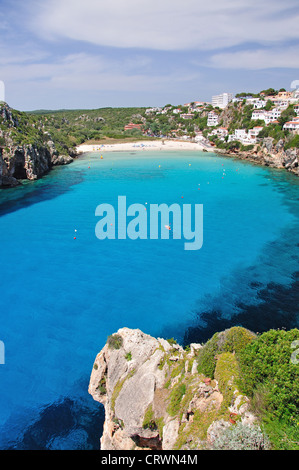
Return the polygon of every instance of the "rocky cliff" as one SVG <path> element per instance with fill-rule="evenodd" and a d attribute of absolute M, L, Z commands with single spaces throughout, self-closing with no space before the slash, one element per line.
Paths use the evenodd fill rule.
<path fill-rule="evenodd" d="M 258 425 L 257 419 L 249 410 L 250 400 L 241 394 L 235 385 L 236 369 L 234 353 L 224 352 L 218 355 L 214 377 L 208 377 L 198 372 L 198 354 L 203 345 L 192 343 L 187 351 L 172 341 L 152 337 L 139 330 L 123 328 L 109 337 L 107 343 L 95 359 L 90 379 L 89 392 L 95 400 L 103 404 L 105 408 L 105 421 L 101 444 L 101 450 L 139 450 L 150 449 L 171 450 L 214 449 L 221 448 L 221 442 L 234 440 L 228 435 L 232 428 L 243 436 L 238 444 L 233 444 L 236 449 L 248 434 L 255 435 L 251 442 L 252 449 L 263 449 L 267 447 L 266 442 Z M 226 333 L 219 338 L 222 345 L 225 340 Z"/>
<path fill-rule="evenodd" d="M 228 150 L 218 149 L 217 152 L 225 155 L 251 161 L 258 164 L 275 168 L 285 169 L 291 172 L 297 176 L 299 176 L 299 148 L 284 149 L 284 141 L 280 140 L 277 144 L 274 144 L 274 139 L 269 137 L 263 139 L 260 145 L 255 145 L 252 150 L 241 151 L 236 149 L 234 150 Z"/>
<path fill-rule="evenodd" d="M 28 121 L 24 121 L 24 113 L 16 112 L 5 103 L 0 105 L 0 186 L 6 187 L 10 187 L 18 185 L 20 180 L 25 179 L 34 180 L 39 178 L 45 174 L 55 165 L 61 165 L 71 163 L 75 155 L 74 151 L 70 150 L 68 155 L 59 155 L 54 143 L 46 132 L 41 128 L 35 128 L 35 123 L 31 123 L 28 117 Z M 28 144 L 25 139 L 33 141 Z"/>

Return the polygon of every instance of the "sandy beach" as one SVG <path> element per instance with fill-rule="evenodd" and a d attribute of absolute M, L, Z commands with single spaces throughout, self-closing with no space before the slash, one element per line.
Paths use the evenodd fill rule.
<path fill-rule="evenodd" d="M 77 152 L 80 153 L 106 151 L 104 152 L 111 151 L 136 151 L 157 150 L 161 151 L 166 150 L 195 150 L 199 151 L 206 150 L 213 151 L 213 148 L 205 145 L 201 143 L 197 143 L 185 141 L 167 140 L 159 141 L 140 141 L 123 143 L 119 143 L 96 145 L 84 144 L 77 146 Z"/>

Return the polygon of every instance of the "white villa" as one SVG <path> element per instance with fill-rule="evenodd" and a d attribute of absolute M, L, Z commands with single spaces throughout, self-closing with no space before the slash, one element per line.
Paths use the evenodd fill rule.
<path fill-rule="evenodd" d="M 251 119 L 254 120 L 264 120 L 267 125 L 274 122 L 275 121 L 281 116 L 281 109 L 277 107 L 276 107 L 271 110 L 272 111 L 258 110 L 254 110 L 252 113 Z"/>
<path fill-rule="evenodd" d="M 299 117 L 295 118 L 292 119 L 294 120 L 286 122 L 283 127 L 283 129 L 287 130 L 294 131 L 299 134 Z"/>
<path fill-rule="evenodd" d="M 228 142 L 237 141 L 238 141 L 245 145 L 248 145 L 257 143 L 257 139 L 259 132 L 264 128 L 261 126 L 257 126 L 252 129 L 249 129 L 247 134 L 246 129 L 236 129 L 233 134 L 229 135 L 228 138 Z"/>
<path fill-rule="evenodd" d="M 220 128 L 213 129 L 211 133 L 207 135 L 211 136 L 213 135 L 217 135 L 220 140 L 224 140 L 227 135 L 228 137 L 228 129 L 225 127 L 218 127 Z"/>
<path fill-rule="evenodd" d="M 258 98 L 247 98 L 246 100 L 246 104 L 251 104 L 256 109 L 260 109 L 265 107 L 266 103 L 266 101 L 262 99 Z"/>
<path fill-rule="evenodd" d="M 208 114 L 208 118 L 207 125 L 208 127 L 217 126 L 219 123 L 219 117 L 215 112 L 211 111 Z"/>
<path fill-rule="evenodd" d="M 150 114 L 160 112 L 162 111 L 162 108 L 158 107 L 152 107 L 154 108 L 150 108 L 146 109 L 145 114 Z"/>
<path fill-rule="evenodd" d="M 180 116 L 181 118 L 186 120 L 187 119 L 192 119 L 194 116 L 194 114 L 190 113 L 182 113 Z"/>

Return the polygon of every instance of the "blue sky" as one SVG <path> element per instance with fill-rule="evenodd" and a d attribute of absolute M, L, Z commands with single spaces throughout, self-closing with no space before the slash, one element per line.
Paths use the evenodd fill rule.
<path fill-rule="evenodd" d="M 200 0 L 108 0 L 6 0 L 0 0 L 0 78 L 5 84 L 5 98 L 9 105 L 19 110 L 75 108 L 96 108 L 110 106 L 162 106 L 168 103 L 176 105 L 192 101 L 211 101 L 212 95 L 224 92 L 258 91 L 269 87 L 290 89 L 292 81 L 299 79 L 299 0 L 215 0 L 211 2 Z"/>

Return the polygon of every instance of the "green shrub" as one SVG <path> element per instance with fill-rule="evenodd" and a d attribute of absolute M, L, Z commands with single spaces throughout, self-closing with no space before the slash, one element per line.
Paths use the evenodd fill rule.
<path fill-rule="evenodd" d="M 216 355 L 219 351 L 218 341 L 219 339 L 219 333 L 215 333 L 211 339 L 199 350 L 198 359 L 197 357 L 198 363 L 198 372 L 212 378 L 214 374 L 216 363 Z"/>
<path fill-rule="evenodd" d="M 279 330 L 270 330 L 262 334 L 240 351 L 239 362 L 242 373 L 242 382 L 244 390 L 248 395 L 253 396 L 254 393 L 261 384 L 266 385 L 269 395 L 269 405 L 277 417 L 290 416 L 298 411 L 299 407 L 299 369 L 297 364 L 292 364 L 291 357 L 293 351 L 292 346 L 292 342 L 299 339 L 299 329 L 294 329 L 289 331 Z"/>
<path fill-rule="evenodd" d="M 235 387 L 235 382 L 238 377 L 238 365 L 236 357 L 234 354 L 227 352 L 221 354 L 218 358 L 217 363 L 215 370 L 215 378 L 218 382 L 219 386 L 219 389 L 224 396 L 228 390 L 234 391 Z"/>
<path fill-rule="evenodd" d="M 108 347 L 112 349 L 120 349 L 123 343 L 123 341 L 122 337 L 118 334 L 114 334 L 109 336 L 108 335 L 107 344 L 108 342 Z"/>
<path fill-rule="evenodd" d="M 211 339 L 200 349 L 197 357 L 198 363 L 198 372 L 206 375 L 209 377 L 213 378 L 216 365 L 216 356 L 223 352 L 239 352 L 249 343 L 254 339 L 256 335 L 250 331 L 242 327 L 233 327 L 220 333 L 215 333 Z"/>
<path fill-rule="evenodd" d="M 132 354 L 133 353 L 130 352 L 126 353 L 125 357 L 127 361 L 131 361 L 132 359 Z"/>
<path fill-rule="evenodd" d="M 237 326 L 238 327 L 233 327 L 226 331 L 225 337 L 225 341 L 223 346 L 225 351 L 238 353 L 239 352 L 256 337 L 256 334 L 245 328 Z"/>
<path fill-rule="evenodd" d="M 289 140 L 285 146 L 285 149 L 294 148 L 299 148 L 299 136 L 297 133 L 297 135 L 293 137 Z"/>
<path fill-rule="evenodd" d="M 146 429 L 148 428 L 152 430 L 156 429 L 157 427 L 156 423 L 154 419 L 154 414 L 153 409 L 151 403 L 146 410 L 144 416 L 143 425 L 142 425 L 144 429 Z"/>
<path fill-rule="evenodd" d="M 233 425 L 223 430 L 219 436 L 215 440 L 212 446 L 212 450 L 270 450 L 270 444 L 268 438 L 264 436 L 259 426 L 254 426 L 244 425 L 239 422 L 235 425 Z"/>
<path fill-rule="evenodd" d="M 100 393 L 102 395 L 106 394 L 106 380 L 105 376 L 103 376 L 100 381 L 97 387 L 97 389 Z"/>
<path fill-rule="evenodd" d="M 167 339 L 167 340 L 170 345 L 177 344 L 177 342 L 174 338 L 171 338 Z"/>
<path fill-rule="evenodd" d="M 291 360 L 293 351 L 292 343 L 299 338 L 299 329 L 293 329 L 289 331 L 279 330 L 270 330 L 262 334 L 240 351 L 238 357 L 241 377 L 240 381 L 240 385 L 244 393 L 252 398 L 252 402 L 256 412 L 267 425 L 268 435 L 272 442 L 277 441 L 277 427 L 273 424 L 279 420 L 284 430 L 285 437 L 283 445 L 289 446 L 293 445 L 298 447 L 299 435 L 298 431 L 299 413 L 299 366 Z M 296 440 L 293 435 L 297 436 Z"/>
<path fill-rule="evenodd" d="M 170 416 L 174 416 L 179 412 L 180 406 L 181 401 L 186 392 L 186 385 L 184 384 L 178 384 L 178 385 L 174 387 L 170 394 L 170 401 L 167 410 Z"/>

